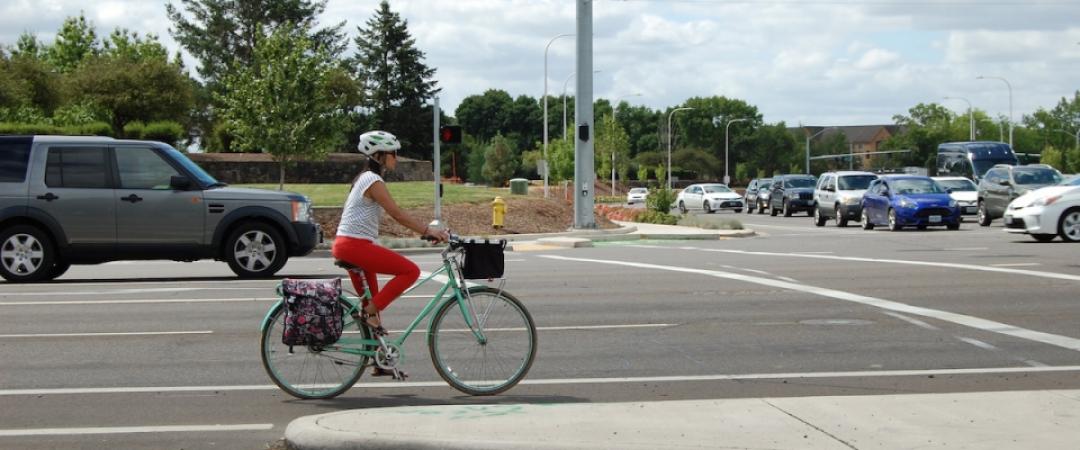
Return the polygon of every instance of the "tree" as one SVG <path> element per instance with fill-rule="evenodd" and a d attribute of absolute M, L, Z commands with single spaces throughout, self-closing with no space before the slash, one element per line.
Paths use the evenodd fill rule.
<path fill-rule="evenodd" d="M 323 156 L 343 141 L 342 131 L 347 126 L 339 108 L 339 100 L 330 96 L 327 85 L 335 64 L 329 52 L 311 38 L 310 30 L 303 26 L 280 26 L 268 37 L 259 39 L 255 46 L 254 65 L 224 79 L 227 94 L 220 97 L 221 104 L 225 105 L 224 118 L 235 134 L 239 146 L 268 152 L 279 165 L 279 188 L 283 188 L 286 166 L 293 160 Z"/>
<path fill-rule="evenodd" d="M 487 141 L 504 132 L 508 131 L 509 118 L 514 107 L 514 103 L 510 95 L 505 91 L 497 89 L 488 89 L 482 94 L 465 97 L 455 111 L 455 117 L 460 125 L 470 134 L 483 141 Z"/>
<path fill-rule="evenodd" d="M 497 135 L 492 141 L 490 146 L 485 150 L 484 155 L 485 162 L 483 168 L 483 176 L 495 186 L 502 186 L 506 185 L 516 169 L 518 164 L 510 147 L 510 142 L 503 136 Z"/>
<path fill-rule="evenodd" d="M 199 61 L 198 73 L 216 92 L 218 83 L 234 71 L 252 66 L 255 58 L 255 47 L 258 41 L 282 27 L 308 30 L 310 40 L 336 57 L 344 49 L 343 22 L 335 26 L 315 30 L 317 16 L 325 10 L 326 0 L 180 0 L 180 8 L 170 2 L 166 6 L 166 13 L 173 26 L 170 31 L 173 37 Z"/>
<path fill-rule="evenodd" d="M 194 104 L 193 81 L 176 66 L 168 62 L 165 58 L 140 60 L 106 56 L 99 56 L 88 59 L 69 75 L 64 85 L 69 104 L 86 104 L 99 106 L 105 114 L 97 119 L 108 121 L 117 135 L 131 122 L 173 121 L 187 124 L 190 112 Z"/>
<path fill-rule="evenodd" d="M 406 22 L 397 13 L 390 11 L 389 1 L 383 0 L 374 16 L 366 22 L 366 28 L 358 27 L 358 35 L 355 39 L 357 50 L 353 61 L 359 72 L 356 77 L 363 82 L 365 95 L 371 109 L 371 126 L 394 132 L 403 143 L 403 154 L 412 157 L 421 157 L 431 153 L 431 109 L 424 104 L 438 92 L 434 79 L 435 70 L 424 65 L 424 53 L 415 47 L 415 40 L 409 33 Z"/>
<path fill-rule="evenodd" d="M 755 129 L 751 139 L 751 146 L 755 151 L 747 153 L 742 161 L 746 162 L 760 173 L 767 177 L 779 172 L 784 172 L 797 160 L 800 167 L 803 163 L 803 151 L 796 151 L 795 138 L 788 130 L 784 121 L 771 125 L 764 125 Z M 796 173 L 803 171 L 799 169 Z"/>
<path fill-rule="evenodd" d="M 629 152 L 629 138 L 624 130 L 614 120 L 611 115 L 604 115 L 596 125 L 596 139 L 594 147 L 595 153 L 594 161 L 598 179 L 607 179 L 611 176 L 612 166 L 612 155 L 614 152 L 616 172 L 624 167 L 628 169 L 630 163 Z"/>
<path fill-rule="evenodd" d="M 1064 152 L 1052 146 L 1048 146 L 1042 150 L 1039 162 L 1042 164 L 1047 164 L 1062 171 L 1068 171 L 1068 166 Z"/>
<path fill-rule="evenodd" d="M 88 23 L 82 13 L 77 17 L 70 17 L 65 20 L 53 43 L 45 51 L 46 57 L 50 64 L 62 73 L 67 73 L 72 71 L 87 58 L 98 54 L 101 49 L 92 25 Z"/>
<path fill-rule="evenodd" d="M 15 46 L 11 51 L 12 57 L 25 57 L 35 59 L 44 59 L 46 56 L 45 52 L 46 48 L 37 38 L 34 34 L 27 32 L 23 32 L 19 37 Z"/>
<path fill-rule="evenodd" d="M 168 61 L 168 50 L 158 41 L 158 37 L 152 33 L 143 38 L 139 36 L 138 32 L 133 33 L 123 28 L 117 28 L 110 35 L 103 45 L 102 54 L 114 58 L 132 61 L 142 61 L 151 60 Z"/>

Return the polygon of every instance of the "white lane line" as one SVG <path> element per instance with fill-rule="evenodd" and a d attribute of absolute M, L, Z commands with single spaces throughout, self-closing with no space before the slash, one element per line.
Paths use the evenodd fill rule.
<path fill-rule="evenodd" d="M 2 294 L 4 297 L 13 296 L 66 296 L 111 295 L 139 294 L 152 293 L 177 292 L 185 292 L 207 290 L 219 291 L 220 290 L 258 290 L 267 289 L 264 287 L 189 287 L 187 288 L 158 288 L 136 289 L 122 289 L 91 291 L 82 290 L 74 291 L 23 292 Z"/>
<path fill-rule="evenodd" d="M 598 264 L 605 264 L 697 274 L 758 284 L 782 289 L 786 289 L 865 305 L 887 310 L 927 317 L 958 324 L 972 328 L 1044 343 L 1080 352 L 1080 339 L 1031 330 L 1003 323 L 961 314 L 910 305 L 894 301 L 865 296 L 842 291 L 732 273 L 700 269 L 642 263 L 580 258 L 573 258 L 557 255 L 537 255 L 543 258 Z"/>
<path fill-rule="evenodd" d="M 956 338 L 962 341 L 980 348 L 987 350 L 994 351 L 998 351 L 999 348 L 991 344 L 976 339 L 963 337 L 961 336 L 956 336 Z"/>
<path fill-rule="evenodd" d="M 788 277 L 781 276 L 777 276 L 776 278 L 787 282 L 794 283 L 798 283 L 798 280 Z"/>
<path fill-rule="evenodd" d="M 23 338 L 55 338 L 84 337 L 118 337 L 141 336 L 168 335 L 184 335 L 207 334 L 213 334 L 213 331 L 206 330 L 204 331 L 177 331 L 155 332 L 108 332 L 86 333 L 47 334 L 0 334 L 0 339 Z"/>
<path fill-rule="evenodd" d="M 853 378 L 876 377 L 896 377 L 915 376 L 919 377 L 949 375 L 972 375 L 1034 373 L 1080 372 L 1080 366 L 1052 366 L 1048 367 L 1001 367 L 983 368 L 850 371 L 787 373 L 731 374 L 641 377 L 534 379 L 522 380 L 521 385 L 559 385 L 663 382 L 784 379 Z M 250 391 L 275 390 L 280 388 L 273 384 L 267 385 L 182 386 L 86 388 L 18 389 L 8 389 L 0 390 L 0 396 L 82 395 L 106 394 Z M 365 389 L 383 389 L 433 387 L 445 387 L 446 383 L 442 381 L 431 381 L 427 382 L 372 382 L 358 383 L 353 387 Z"/>
<path fill-rule="evenodd" d="M 273 424 L 239 424 L 235 425 L 190 425 L 166 426 L 103 427 L 67 428 L 10 429 L 0 429 L 0 437 L 51 436 L 77 435 L 116 434 L 151 433 L 190 432 L 237 431 L 256 431 L 269 430 L 273 428 Z"/>
<path fill-rule="evenodd" d="M 1042 263 L 1002 263 L 1000 264 L 991 264 L 991 266 L 998 267 L 1021 267 L 1040 266 Z"/>
<path fill-rule="evenodd" d="M 907 322 L 928 330 L 938 330 L 939 328 L 923 321 L 900 314 L 888 311 L 885 311 L 884 314 L 888 315 L 893 317 Z"/>
<path fill-rule="evenodd" d="M 755 256 L 771 256 L 805 258 L 851 261 L 860 262 L 871 262 L 920 266 L 938 267 L 1011 274 L 1072 281 L 1080 281 L 1080 276 L 1053 272 L 1044 272 L 1028 270 L 954 263 L 934 262 L 907 260 L 899 260 L 875 258 L 837 256 L 829 255 L 816 255 L 793 253 L 765 252 L 753 251 L 695 248 L 699 251 L 736 254 Z M 661 246 L 633 245 L 642 248 L 670 248 Z M 549 255 L 541 255 L 545 258 Z"/>
<path fill-rule="evenodd" d="M 817 252 L 794 252 L 792 253 L 799 254 L 813 255 L 815 254 L 824 255 L 835 254 L 835 252 L 827 251 L 821 251 Z"/>

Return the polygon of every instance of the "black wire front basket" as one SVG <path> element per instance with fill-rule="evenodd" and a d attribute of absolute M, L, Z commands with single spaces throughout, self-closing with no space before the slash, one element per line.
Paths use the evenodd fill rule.
<path fill-rule="evenodd" d="M 507 241 L 503 240 L 492 241 L 488 240 L 481 241 L 471 239 L 466 241 L 462 241 L 459 245 L 464 251 L 464 261 L 461 268 L 462 277 L 466 279 L 495 279 L 503 277 L 505 268 L 504 253 Z"/>

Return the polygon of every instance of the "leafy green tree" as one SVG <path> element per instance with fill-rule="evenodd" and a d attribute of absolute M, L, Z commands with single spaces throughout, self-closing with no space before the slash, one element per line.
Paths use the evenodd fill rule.
<path fill-rule="evenodd" d="M 1065 151 L 1065 157 L 1067 165 L 1067 168 L 1063 168 L 1062 172 L 1073 173 L 1080 173 L 1080 147 L 1075 147 L 1074 147 Z"/>
<path fill-rule="evenodd" d="M 574 163 L 575 157 L 574 132 L 570 129 L 567 141 L 559 140 L 549 141 L 548 153 L 550 170 L 549 181 L 560 181 L 573 179 L 575 171 Z"/>
<path fill-rule="evenodd" d="M 798 160 L 798 166 L 802 166 L 804 157 L 803 147 L 801 146 L 796 150 L 795 137 L 788 131 L 785 122 L 770 125 L 764 125 L 754 130 L 750 146 L 755 150 L 745 155 L 741 161 L 747 162 L 750 166 L 755 168 L 765 176 L 784 171 Z M 801 173 L 802 169 L 795 172 Z"/>
<path fill-rule="evenodd" d="M 596 140 L 594 145 L 596 173 L 598 179 L 609 179 L 612 171 L 612 153 L 615 155 L 614 162 L 617 172 L 624 167 L 628 172 L 631 161 L 629 155 L 629 138 L 624 129 L 615 121 L 611 115 L 602 116 L 596 124 Z"/>
<path fill-rule="evenodd" d="M 492 141 L 490 146 L 485 150 L 484 155 L 485 162 L 483 168 L 483 176 L 495 186 L 502 186 L 506 185 L 516 169 L 518 165 L 510 146 L 509 140 L 498 134 Z"/>
<path fill-rule="evenodd" d="M 100 51 L 100 45 L 92 24 L 88 23 L 82 13 L 77 17 L 70 17 L 65 20 L 53 43 L 45 51 L 46 57 L 50 64 L 62 73 L 71 72 L 89 57 L 97 55 Z"/>
<path fill-rule="evenodd" d="M 46 58 L 46 46 L 41 43 L 34 34 L 27 32 L 22 32 L 10 54 L 14 57 L 23 57 L 42 60 Z"/>
<path fill-rule="evenodd" d="M 659 164 L 654 167 L 654 174 L 659 186 L 666 186 L 667 180 L 667 168 L 664 164 Z"/>
<path fill-rule="evenodd" d="M 90 58 L 83 63 L 68 76 L 65 83 L 68 98 L 73 103 L 89 103 L 105 111 L 105 115 L 98 118 L 110 122 L 115 133 L 120 134 L 127 123 L 136 120 L 145 122 L 167 120 L 186 123 L 193 105 L 193 82 L 180 69 L 163 58 L 142 60 L 102 56 Z"/>
<path fill-rule="evenodd" d="M 365 96 L 372 111 L 370 122 L 373 127 L 394 132 L 402 141 L 404 154 L 411 157 L 423 157 L 431 154 L 431 107 L 424 104 L 438 92 L 434 79 L 435 71 L 424 64 L 424 53 L 415 47 L 415 40 L 409 33 L 406 21 L 390 9 L 389 1 L 383 0 L 374 16 L 366 22 L 366 28 L 358 27 L 358 34 L 354 41 L 357 48 L 353 64 L 359 71 L 357 76 L 364 84 Z"/>
<path fill-rule="evenodd" d="M 937 145 L 944 142 L 963 140 L 968 140 L 966 114 L 964 118 L 964 128 L 962 132 L 954 127 L 959 121 L 956 115 L 941 105 L 934 103 L 926 104 L 920 103 L 908 110 L 908 115 L 893 115 L 894 122 L 901 127 L 904 131 L 887 139 L 880 147 L 884 150 L 913 150 L 901 159 L 901 165 L 911 165 L 922 166 L 929 157 L 936 155 Z"/>
<path fill-rule="evenodd" d="M 339 100 L 330 96 L 326 85 L 334 67 L 334 62 L 328 50 L 320 46 L 311 36 L 311 31 L 302 25 L 297 27 L 280 26 L 267 38 L 260 38 L 255 46 L 254 65 L 224 79 L 227 95 L 221 95 L 220 101 L 226 107 L 223 116 L 235 134 L 238 145 L 243 148 L 261 150 L 271 154 L 279 166 L 279 188 L 284 186 L 285 166 L 296 159 L 317 158 L 337 147 L 343 140 L 342 130 L 346 124 L 339 108 Z"/>
<path fill-rule="evenodd" d="M 639 165 L 636 173 L 638 181 L 647 182 L 649 178 L 650 167 L 646 165 Z"/>
<path fill-rule="evenodd" d="M 672 157 L 673 175 L 681 179 L 719 179 L 723 172 L 723 164 L 721 160 L 715 156 L 701 149 L 695 148 L 682 148 L 673 152 Z"/>
<path fill-rule="evenodd" d="M 316 29 L 317 17 L 325 10 L 326 0 L 180 0 L 179 7 L 171 2 L 166 5 L 166 13 L 173 26 L 169 33 L 199 62 L 198 73 L 217 92 L 216 86 L 227 76 L 240 69 L 249 67 L 255 63 L 255 47 L 257 43 L 280 27 L 304 29 L 309 31 L 308 38 L 314 41 L 318 46 L 336 57 L 344 48 L 343 22 L 329 28 Z"/>
<path fill-rule="evenodd" d="M 455 117 L 460 125 L 470 134 L 481 140 L 486 141 L 501 133 L 508 131 L 509 117 L 514 107 L 514 102 L 508 92 L 498 89 L 489 89 L 482 94 L 465 97 L 455 111 Z"/>
<path fill-rule="evenodd" d="M 60 104 L 62 96 L 59 75 L 53 72 L 45 61 L 28 53 L 14 53 L 9 57 L 0 57 L 0 107 L 4 107 L 14 110 L 20 109 L 38 111 L 34 115 L 47 116 Z"/>
<path fill-rule="evenodd" d="M 1042 150 L 1039 162 L 1043 164 L 1047 164 L 1062 171 L 1067 171 L 1068 169 L 1064 152 L 1052 146 L 1048 146 Z"/>
<path fill-rule="evenodd" d="M 168 53 L 166 48 L 161 44 L 155 34 L 148 34 L 145 38 L 141 37 L 138 32 L 131 32 L 127 29 L 117 28 L 110 35 L 103 45 L 102 54 L 114 58 L 135 61 L 157 60 L 168 61 Z"/>

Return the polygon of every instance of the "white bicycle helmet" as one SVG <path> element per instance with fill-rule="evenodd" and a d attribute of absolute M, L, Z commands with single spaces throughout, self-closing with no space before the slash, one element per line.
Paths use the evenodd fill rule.
<path fill-rule="evenodd" d="M 359 139 L 358 148 L 359 152 L 371 157 L 378 152 L 392 152 L 396 153 L 401 147 L 400 141 L 392 134 L 384 131 L 369 131 L 361 135 Z"/>

